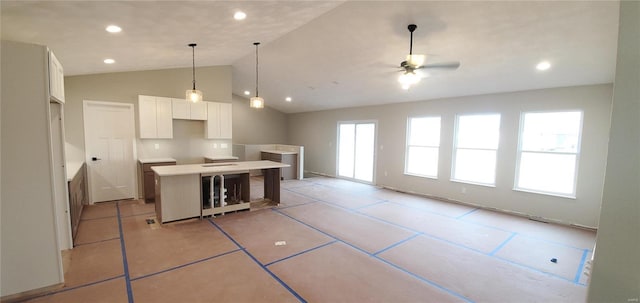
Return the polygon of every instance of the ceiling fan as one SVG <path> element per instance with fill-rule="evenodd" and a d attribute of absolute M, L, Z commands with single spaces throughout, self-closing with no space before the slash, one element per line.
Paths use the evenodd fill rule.
<path fill-rule="evenodd" d="M 409 89 L 411 85 L 418 83 L 425 75 L 419 71 L 421 69 L 446 69 L 455 70 L 460 66 L 460 62 L 456 61 L 452 62 L 447 62 L 424 64 L 426 59 L 426 55 L 414 54 L 412 53 L 413 39 L 413 32 L 417 29 L 417 25 L 413 24 L 409 24 L 408 29 L 410 33 L 410 50 L 406 60 L 400 63 L 401 72 L 404 72 L 399 76 L 398 80 L 401 84 L 403 89 Z"/>

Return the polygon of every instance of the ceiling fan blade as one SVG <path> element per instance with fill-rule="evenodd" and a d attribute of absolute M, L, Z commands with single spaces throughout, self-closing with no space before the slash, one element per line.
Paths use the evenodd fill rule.
<path fill-rule="evenodd" d="M 460 62 L 455 61 L 453 62 L 448 62 L 432 63 L 424 65 L 418 68 L 435 69 L 455 69 L 459 68 L 460 64 Z"/>

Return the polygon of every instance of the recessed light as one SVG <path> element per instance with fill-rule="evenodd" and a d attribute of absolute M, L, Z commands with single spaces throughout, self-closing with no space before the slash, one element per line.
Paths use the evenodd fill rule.
<path fill-rule="evenodd" d="M 109 59 L 105 59 L 102 61 L 106 64 L 111 64 L 115 63 L 115 60 L 113 59 L 107 58 Z"/>
<path fill-rule="evenodd" d="M 250 95 L 250 91 L 246 90 L 244 91 L 244 95 Z"/>
<path fill-rule="evenodd" d="M 290 97 L 286 97 L 285 100 L 287 102 L 291 102 L 292 100 L 292 98 Z"/>
<path fill-rule="evenodd" d="M 235 12 L 233 17 L 234 17 L 235 20 L 244 20 L 246 18 L 247 14 L 241 11 L 236 11 L 238 12 Z"/>
<path fill-rule="evenodd" d="M 107 31 L 111 33 L 117 33 L 122 31 L 122 30 L 119 26 L 115 25 L 110 25 L 106 27 L 106 31 Z"/>
<path fill-rule="evenodd" d="M 541 71 L 548 70 L 551 66 L 551 64 L 547 61 L 541 61 L 536 65 L 536 69 Z"/>

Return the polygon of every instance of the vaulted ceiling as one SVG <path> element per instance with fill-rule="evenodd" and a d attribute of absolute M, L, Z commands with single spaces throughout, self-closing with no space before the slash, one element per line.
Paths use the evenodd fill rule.
<path fill-rule="evenodd" d="M 613 82 L 616 60 L 619 1 L 277 1 L 4 1 L 0 3 L 2 39 L 44 44 L 53 49 L 64 66 L 66 75 L 76 75 L 124 71 L 160 69 L 191 66 L 191 50 L 185 45 L 197 41 L 196 66 L 233 65 L 233 92 L 241 97 L 246 89 L 253 94 L 255 87 L 255 41 L 260 41 L 260 95 L 265 98 L 267 105 L 288 113 L 532 89 Z M 414 53 L 428 54 L 428 62 L 460 60 L 460 68 L 453 71 L 434 70 L 418 84 L 404 91 L 397 81 L 399 66 L 409 52 L 409 33 L 406 26 L 411 23 L 419 25 L 414 34 Z M 124 29 L 120 34 L 108 34 L 103 28 L 115 23 Z M 534 68 L 542 60 L 550 61 L 552 68 L 543 72 Z M 239 9 L 248 15 L 244 21 L 236 21 L 231 17 Z M 101 61 L 106 58 L 115 58 L 116 64 L 106 65 Z"/>

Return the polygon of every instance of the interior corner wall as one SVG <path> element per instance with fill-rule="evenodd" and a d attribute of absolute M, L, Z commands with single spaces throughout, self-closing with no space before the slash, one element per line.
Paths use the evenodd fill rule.
<path fill-rule="evenodd" d="M 135 117 L 136 137 L 139 138 L 138 109 L 138 95 L 149 95 L 184 99 L 185 90 L 190 88 L 192 76 L 192 68 L 177 68 L 171 69 L 111 73 L 71 76 L 65 77 L 65 120 L 66 154 L 69 161 L 85 161 L 84 147 L 83 100 L 118 102 L 133 104 L 135 109 Z M 171 157 L 177 159 L 180 164 L 201 162 L 212 144 L 207 144 L 213 140 L 204 139 L 204 121 L 174 120 L 174 139 L 137 139 L 137 146 L 138 155 L 156 157 Z M 204 100 L 218 102 L 231 103 L 232 90 L 232 70 L 230 66 L 197 67 L 197 87 L 204 93 Z M 159 143 L 159 151 L 152 146 Z"/>
<path fill-rule="evenodd" d="M 305 146 L 305 171 L 336 176 L 337 122 L 342 121 L 372 120 L 377 121 L 377 141 L 374 183 L 381 186 L 463 202 L 480 206 L 545 218 L 565 224 L 573 224 L 597 228 L 603 187 L 612 94 L 612 84 L 601 84 L 586 86 L 557 88 L 433 100 L 292 114 L 288 116 L 289 144 Z M 578 180 L 575 199 L 523 192 L 513 190 L 517 151 L 520 113 L 526 111 L 558 111 L 563 110 L 580 110 L 584 112 L 581 152 L 578 170 Z M 476 113 L 501 113 L 500 141 L 495 188 L 450 181 L 455 119 L 457 114 L 471 114 Z M 405 142 L 407 118 L 411 116 L 422 116 L 439 115 L 442 122 L 438 180 L 404 175 Z"/>
<path fill-rule="evenodd" d="M 266 106 L 262 109 L 249 108 L 249 100 L 241 96 L 233 95 L 233 143 L 240 144 L 284 144 L 288 143 L 287 132 L 287 115 L 268 106 Z"/>
<path fill-rule="evenodd" d="M 593 269 L 588 294 L 588 302 L 638 302 L 640 298 L 640 139 L 640 1 L 622 1 L 620 7 L 618 50 L 613 102 L 611 114 L 612 118 L 600 222 L 593 262 Z"/>
<path fill-rule="evenodd" d="M 52 163 L 50 139 L 48 79 L 47 70 L 47 48 L 43 46 L 6 41 L 2 41 L 1 63 L 1 91 L 2 109 L 0 141 L 2 145 L 1 158 L 2 166 L 0 171 L 2 191 L 0 191 L 1 207 L 0 250 L 2 257 L 0 261 L 0 296 L 5 297 L 30 290 L 55 286 L 63 282 L 62 267 L 57 239 L 52 177 Z"/>

